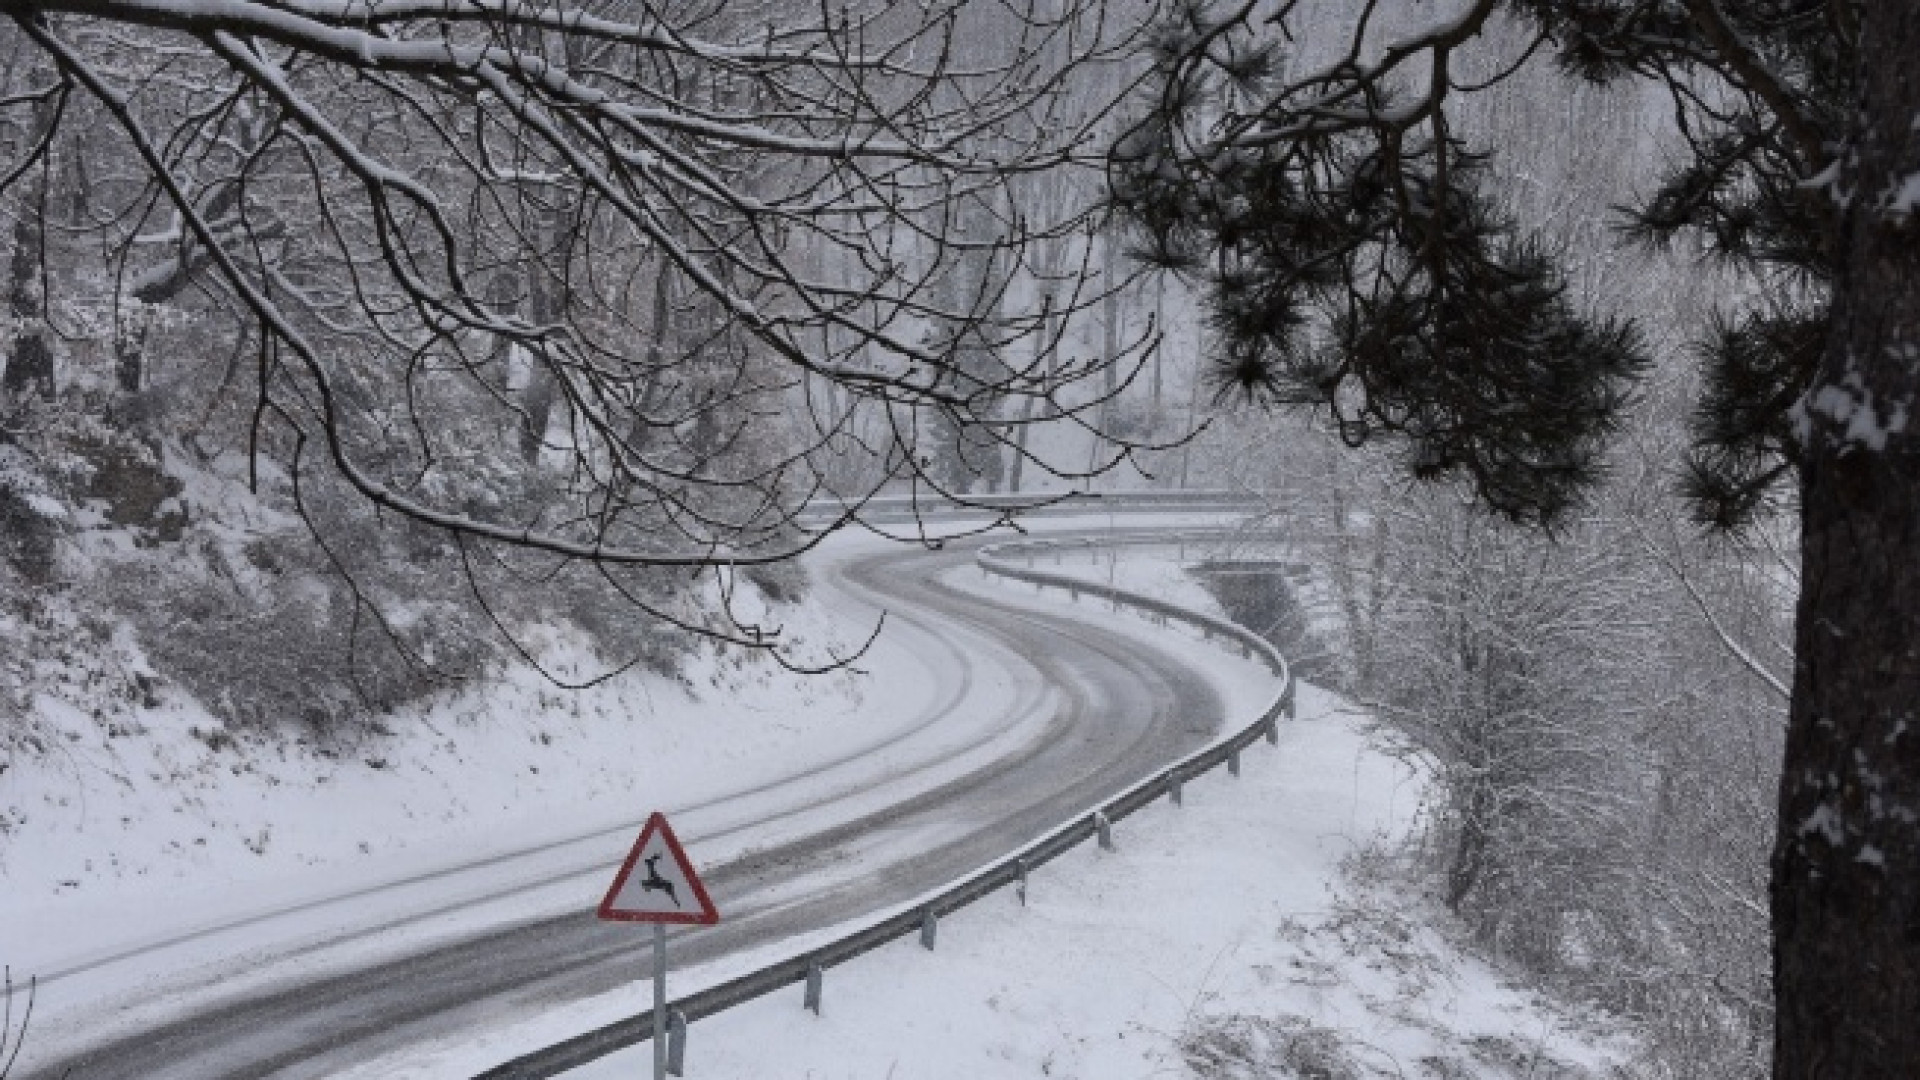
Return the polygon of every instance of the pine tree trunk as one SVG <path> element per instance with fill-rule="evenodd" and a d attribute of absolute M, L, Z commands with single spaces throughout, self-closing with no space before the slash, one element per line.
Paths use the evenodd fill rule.
<path fill-rule="evenodd" d="M 1920 356 L 1920 217 L 1892 204 L 1903 190 L 1920 197 L 1920 66 L 1920 4 L 1862 4 L 1862 94 L 1837 191 L 1845 200 L 1832 335 L 1808 403 L 1809 433 L 1803 484 L 1803 583 L 1797 616 L 1795 684 L 1783 775 L 1773 883 L 1777 1078 L 1920 1078 Z"/>

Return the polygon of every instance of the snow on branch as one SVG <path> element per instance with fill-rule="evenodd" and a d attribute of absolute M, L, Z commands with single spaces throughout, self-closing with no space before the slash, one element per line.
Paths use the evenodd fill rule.
<path fill-rule="evenodd" d="M 1148 333 L 1116 355 L 1060 360 L 1067 321 L 1125 281 L 1118 266 L 1062 284 L 1059 267 L 1089 258 L 1098 216 L 1090 200 L 1035 199 L 1025 177 L 1096 174 L 1111 104 L 1140 75 L 1139 27 L 1114 0 L 1024 0 L 821 6 L 489 0 L 51 0 L 8 7 L 50 76 L 3 89 L 0 114 L 79 96 L 136 173 L 104 190 L 94 229 L 130 299 L 153 305 L 199 294 L 239 316 L 257 347 L 251 449 L 297 469 L 315 467 L 318 446 L 333 473 L 374 506 L 454 536 L 610 565 L 737 566 L 789 558 L 820 539 L 795 516 L 808 499 L 827 498 L 852 518 L 881 485 L 901 477 L 964 502 L 966 491 L 927 473 L 929 432 L 959 429 L 995 454 L 1027 454 L 1019 429 L 1052 422 L 1087 427 L 1152 344 Z M 500 493 L 530 485 L 549 496 L 534 511 Z M 33 165 L 16 159 L 9 188 Z"/>

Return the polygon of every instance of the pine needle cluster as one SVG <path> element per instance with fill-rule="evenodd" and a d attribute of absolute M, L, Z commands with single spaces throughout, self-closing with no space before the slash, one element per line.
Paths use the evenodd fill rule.
<path fill-rule="evenodd" d="M 1137 256 L 1201 284 L 1221 346 L 1214 378 L 1221 393 L 1263 403 L 1323 406 L 1350 444 L 1384 434 L 1402 438 L 1410 471 L 1419 478 L 1465 477 L 1487 506 L 1515 521 L 1552 526 L 1598 481 L 1605 444 L 1652 358 L 1632 319 L 1588 312 L 1569 300 L 1565 267 L 1488 197 L 1490 162 L 1450 128 L 1449 104 L 1500 82 L 1457 82 L 1448 65 L 1496 14 L 1530 28 L 1534 43 L 1506 75 L 1536 58 L 1578 81 L 1649 79 L 1667 86 L 1687 149 L 1616 222 L 1626 240 L 1658 248 L 1684 241 L 1754 284 L 1705 327 L 1693 347 L 1704 379 L 1682 483 L 1703 522 L 1733 528 L 1752 520 L 1796 475 L 1791 413 L 1813 376 L 1828 315 L 1832 202 L 1807 181 L 1823 152 L 1819 132 L 1840 130 L 1851 51 L 1833 5 L 1797 0 L 1731 4 L 1619 3 L 1608 0 L 1482 0 L 1454 20 L 1390 44 L 1372 61 L 1358 43 L 1346 61 L 1315 69 L 1289 56 L 1296 1 L 1255 16 L 1187 3 L 1163 24 L 1146 105 L 1110 154 L 1111 203 L 1138 236 Z"/>

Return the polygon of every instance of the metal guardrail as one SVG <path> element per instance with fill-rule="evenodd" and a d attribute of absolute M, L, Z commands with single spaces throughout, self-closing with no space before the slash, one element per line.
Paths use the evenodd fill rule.
<path fill-rule="evenodd" d="M 1160 547 L 1194 545 L 1232 541 L 1237 543 L 1292 542 L 1298 539 L 1292 532 L 1270 529 L 1250 529 L 1243 527 L 1214 526 L 1179 530 L 1147 527 L 1131 529 L 1107 529 L 1096 535 L 1030 538 L 990 545 L 982 549 L 986 553 L 999 553 L 1025 559 L 1025 565 L 1031 567 L 1044 555 L 1062 556 L 1069 553 L 1083 553 L 1102 548 L 1133 546 L 1153 546 Z"/>
<path fill-rule="evenodd" d="M 1195 612 L 1176 604 L 1060 572 L 1038 569 L 1034 562 L 1041 553 L 1061 553 L 1075 547 L 1102 546 L 1097 540 L 1094 544 L 1041 540 L 992 545 L 982 549 L 975 563 L 988 573 L 1041 586 L 1064 589 L 1076 600 L 1081 593 L 1142 610 L 1162 621 L 1182 621 L 1201 631 L 1208 640 L 1218 638 L 1239 644 L 1243 655 L 1264 660 L 1282 679 L 1283 691 L 1275 705 L 1292 703 L 1293 685 L 1285 659 L 1269 641 L 1236 623 Z M 1111 538 L 1111 543 L 1164 545 L 1218 539 L 1227 533 L 1213 531 L 1202 533 L 1134 533 Z M 1026 566 L 1014 565 L 1008 557 L 1027 556 Z"/>
<path fill-rule="evenodd" d="M 858 517 L 871 521 L 902 520 L 956 514 L 1018 511 L 1022 516 L 1095 513 L 1107 510 L 1137 511 L 1159 509 L 1199 512 L 1252 512 L 1264 508 L 1264 500 L 1259 492 L 1223 490 L 1144 490 L 1109 492 L 1019 493 L 964 495 L 958 501 L 941 496 L 879 495 L 861 502 Z M 850 507 L 818 499 L 802 509 L 796 517 L 802 524 L 817 525 L 834 521 Z"/>
<path fill-rule="evenodd" d="M 1258 719 L 1147 778 L 995 862 L 881 920 L 825 944 L 671 1002 L 668 1008 L 677 1051 L 684 1051 L 686 1024 L 796 984 L 804 984 L 806 1004 L 817 1011 L 823 972 L 908 935 L 919 934 L 925 947 L 933 948 L 938 919 L 1010 884 L 1024 888 L 1029 873 L 1091 838 L 1111 847 L 1110 827 L 1163 795 L 1179 803 L 1183 783 L 1226 763 L 1237 776 L 1241 751 L 1263 737 L 1277 743 L 1279 719 L 1294 717 L 1296 686 L 1283 656 L 1264 639 L 1238 625 L 1147 596 L 1063 574 L 1017 565 L 1009 559 L 1060 549 L 1059 541 L 1006 542 L 981 549 L 975 565 L 991 575 L 1098 598 L 1138 609 L 1162 622 L 1179 621 L 1199 629 L 1205 637 L 1239 644 L 1243 655 L 1260 658 L 1279 676 L 1280 690 Z M 543 1080 L 652 1039 L 652 1009 L 522 1056 L 480 1074 L 477 1080 Z"/>

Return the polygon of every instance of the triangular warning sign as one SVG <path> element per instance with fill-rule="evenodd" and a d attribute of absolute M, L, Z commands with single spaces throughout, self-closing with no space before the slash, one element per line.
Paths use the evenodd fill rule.
<path fill-rule="evenodd" d="M 601 919 L 619 921 L 710 925 L 719 922 L 719 915 L 662 813 L 652 813 L 597 911 Z"/>

